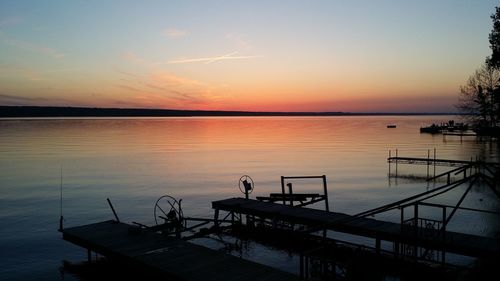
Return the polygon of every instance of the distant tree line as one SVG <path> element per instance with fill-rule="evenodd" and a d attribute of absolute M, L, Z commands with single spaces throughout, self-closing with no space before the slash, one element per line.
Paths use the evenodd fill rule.
<path fill-rule="evenodd" d="M 496 12 L 490 16 L 493 22 L 493 28 L 489 36 L 489 41 L 492 54 L 486 58 L 485 63 L 470 76 L 466 84 L 460 87 L 460 93 L 459 102 L 457 106 L 460 111 L 467 114 L 471 117 L 473 122 L 476 127 L 498 128 L 500 120 L 500 7 L 496 7 Z"/>

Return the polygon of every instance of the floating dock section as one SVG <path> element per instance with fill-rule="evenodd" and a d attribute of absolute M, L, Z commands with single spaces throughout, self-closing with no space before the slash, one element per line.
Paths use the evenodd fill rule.
<path fill-rule="evenodd" d="M 61 231 L 65 240 L 87 249 L 89 253 L 95 252 L 134 268 L 139 268 L 152 274 L 173 280 L 202 281 L 236 280 L 240 281 L 269 280 L 267 281 L 300 280 L 297 276 L 286 272 L 220 252 L 187 242 L 181 239 L 165 236 L 161 234 L 141 229 L 135 226 L 114 221 L 105 221 L 103 222 L 75 227 L 67 228 Z"/>

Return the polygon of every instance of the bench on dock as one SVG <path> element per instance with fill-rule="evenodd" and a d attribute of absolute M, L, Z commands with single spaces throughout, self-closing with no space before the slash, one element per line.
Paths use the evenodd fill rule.
<path fill-rule="evenodd" d="M 270 202 L 287 201 L 293 201 L 304 202 L 308 200 L 322 199 L 326 198 L 324 197 L 326 196 L 315 193 L 293 193 L 295 194 L 270 193 L 269 196 L 257 196 L 256 199 L 260 201 Z"/>

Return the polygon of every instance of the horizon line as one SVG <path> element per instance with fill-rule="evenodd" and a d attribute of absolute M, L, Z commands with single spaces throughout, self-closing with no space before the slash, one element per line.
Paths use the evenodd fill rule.
<path fill-rule="evenodd" d="M 13 117 L 149 117 L 202 116 L 352 116 L 389 115 L 389 116 L 406 115 L 465 115 L 457 112 L 355 112 L 333 111 L 257 111 L 235 110 L 208 110 L 184 109 L 137 108 L 98 107 L 62 106 L 6 106 L 0 105 L 0 117 L 6 118 Z"/>

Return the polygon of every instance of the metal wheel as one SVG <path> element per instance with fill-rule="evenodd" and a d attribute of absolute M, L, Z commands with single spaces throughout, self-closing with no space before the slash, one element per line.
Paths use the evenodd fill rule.
<path fill-rule="evenodd" d="M 240 191 L 244 194 L 249 194 L 253 191 L 254 187 L 254 183 L 252 178 L 251 177 L 247 175 L 243 175 L 239 180 L 239 184 L 238 184 Z"/>
<path fill-rule="evenodd" d="M 178 201 L 174 198 L 168 195 L 162 196 L 156 201 L 154 211 L 154 216 L 156 225 L 159 225 L 167 223 L 178 223 L 182 226 L 183 220 L 183 214 L 181 204 L 182 198 Z"/>

